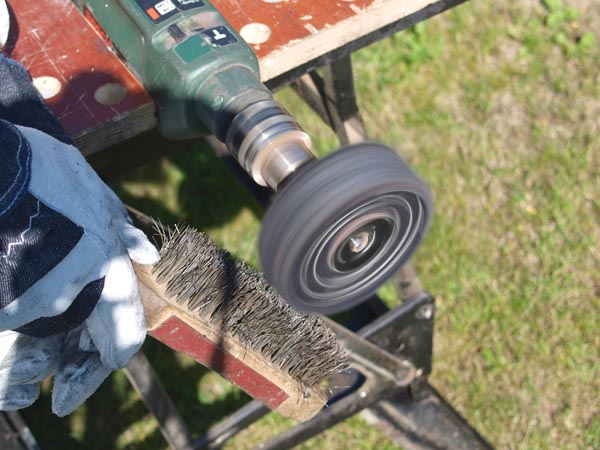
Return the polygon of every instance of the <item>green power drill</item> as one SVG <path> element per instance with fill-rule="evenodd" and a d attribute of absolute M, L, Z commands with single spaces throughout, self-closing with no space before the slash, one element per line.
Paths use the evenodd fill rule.
<path fill-rule="evenodd" d="M 431 199 L 426 186 L 402 161 L 394 151 L 382 145 L 371 143 L 360 144 L 335 152 L 319 161 L 312 155 L 310 138 L 260 81 L 257 58 L 252 50 L 208 0 L 77 0 L 78 5 L 92 15 L 131 70 L 156 102 L 159 131 L 169 139 L 186 139 L 212 134 L 225 144 L 230 152 L 256 183 L 278 191 L 262 222 L 259 244 L 261 260 L 266 277 L 288 302 L 303 310 L 328 314 L 346 310 L 368 298 L 408 260 L 421 241 L 431 217 Z"/>

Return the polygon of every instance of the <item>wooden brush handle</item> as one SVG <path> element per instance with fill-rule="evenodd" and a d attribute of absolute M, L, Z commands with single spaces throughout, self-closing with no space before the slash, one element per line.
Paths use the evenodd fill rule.
<path fill-rule="evenodd" d="M 195 316 L 165 294 L 165 289 L 156 280 L 151 271 L 151 267 L 135 265 L 141 297 L 145 308 L 148 333 L 168 346 L 193 358 L 198 362 L 212 369 L 237 386 L 249 395 L 285 417 L 299 421 L 305 421 L 311 418 L 322 409 L 327 400 L 321 387 L 309 387 L 299 383 L 273 364 L 265 357 L 245 346 L 237 339 Z M 268 322 L 269 318 L 265 316 L 265 327 L 269 326 Z"/>

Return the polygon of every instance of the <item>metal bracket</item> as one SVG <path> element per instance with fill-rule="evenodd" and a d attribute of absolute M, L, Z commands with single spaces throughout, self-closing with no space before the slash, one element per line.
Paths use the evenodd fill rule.
<path fill-rule="evenodd" d="M 416 367 L 416 376 L 407 389 L 382 398 L 377 404 L 362 414 L 363 418 L 380 429 L 391 439 L 409 450 L 442 449 L 483 450 L 492 448 L 443 398 L 428 382 L 427 378 L 432 369 L 433 326 L 435 310 L 434 299 L 425 292 L 421 292 L 410 300 L 398 307 L 389 311 L 358 331 L 357 333 L 399 357 L 407 359 Z M 412 285 L 419 282 L 415 279 Z"/>
<path fill-rule="evenodd" d="M 365 338 L 398 357 L 410 362 L 416 369 L 416 377 L 425 377 L 431 373 L 432 367 L 433 323 L 435 309 L 434 300 L 428 293 L 421 292 L 418 296 L 400 306 L 389 311 L 358 331 L 357 334 Z"/>

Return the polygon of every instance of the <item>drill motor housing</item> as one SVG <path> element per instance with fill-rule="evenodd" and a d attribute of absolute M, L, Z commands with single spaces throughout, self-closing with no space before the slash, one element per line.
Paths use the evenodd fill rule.
<path fill-rule="evenodd" d="M 258 101 L 271 99 L 271 93 L 259 80 L 258 62 L 253 51 L 212 5 L 205 0 L 84 0 L 81 5 L 97 22 L 130 69 L 137 77 L 156 102 L 160 133 L 171 139 L 187 139 L 212 134 L 221 140 L 225 139 L 228 124 L 243 107 Z"/>
<path fill-rule="evenodd" d="M 275 189 L 287 176 L 313 157 L 310 151 L 311 143 L 309 137 L 283 107 L 273 100 L 271 92 L 260 82 L 258 61 L 252 50 L 208 0 L 79 0 L 86 15 L 91 16 L 155 101 L 158 119 L 158 128 L 162 135 L 171 139 L 188 139 L 212 134 L 227 145 L 229 151 L 257 183 Z"/>

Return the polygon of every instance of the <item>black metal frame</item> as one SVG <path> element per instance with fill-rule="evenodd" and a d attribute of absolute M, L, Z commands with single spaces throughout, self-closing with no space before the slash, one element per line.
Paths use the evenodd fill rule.
<path fill-rule="evenodd" d="M 262 450 L 289 449 L 311 438 L 334 425 L 360 412 L 373 425 L 379 428 L 391 439 L 409 450 L 475 449 L 479 450 L 492 449 L 491 445 L 473 429 L 429 383 L 427 379 L 432 367 L 432 345 L 435 310 L 434 298 L 422 291 L 398 307 L 385 312 L 355 332 L 351 331 L 328 318 L 323 318 L 337 335 L 349 353 L 351 364 L 349 369 L 330 381 L 331 394 L 327 407 L 311 420 L 296 425 L 260 444 Z M 138 379 L 134 384 L 161 425 L 161 430 L 170 446 L 176 449 L 211 450 L 221 448 L 226 441 L 267 414 L 269 409 L 254 400 L 213 426 L 200 439 L 192 440 L 157 379 L 152 377 L 152 370 L 138 360 L 132 364 L 142 371 L 131 376 L 132 366 L 127 367 L 131 379 Z M 376 311 L 381 312 L 381 302 L 376 298 L 371 298 L 355 311 L 362 317 Z M 139 390 L 139 377 L 149 381 L 145 389 Z"/>
<path fill-rule="evenodd" d="M 328 321 L 350 354 L 352 366 L 348 373 L 341 374 L 349 388 L 336 393 L 328 407 L 309 421 L 296 425 L 270 440 L 259 445 L 262 450 L 288 449 L 303 442 L 330 427 L 361 411 L 368 409 L 372 422 L 386 433 L 389 438 L 409 449 L 489 449 L 493 448 L 427 383 L 427 377 L 431 370 L 431 354 L 433 330 L 434 302 L 432 297 L 423 292 L 399 307 L 388 311 L 355 333 Z M 212 444 L 194 448 L 218 448 Z M 249 422 L 245 416 L 239 416 L 246 426 Z M 228 438 L 232 435 L 230 427 Z M 232 422 L 231 416 L 227 421 Z"/>

